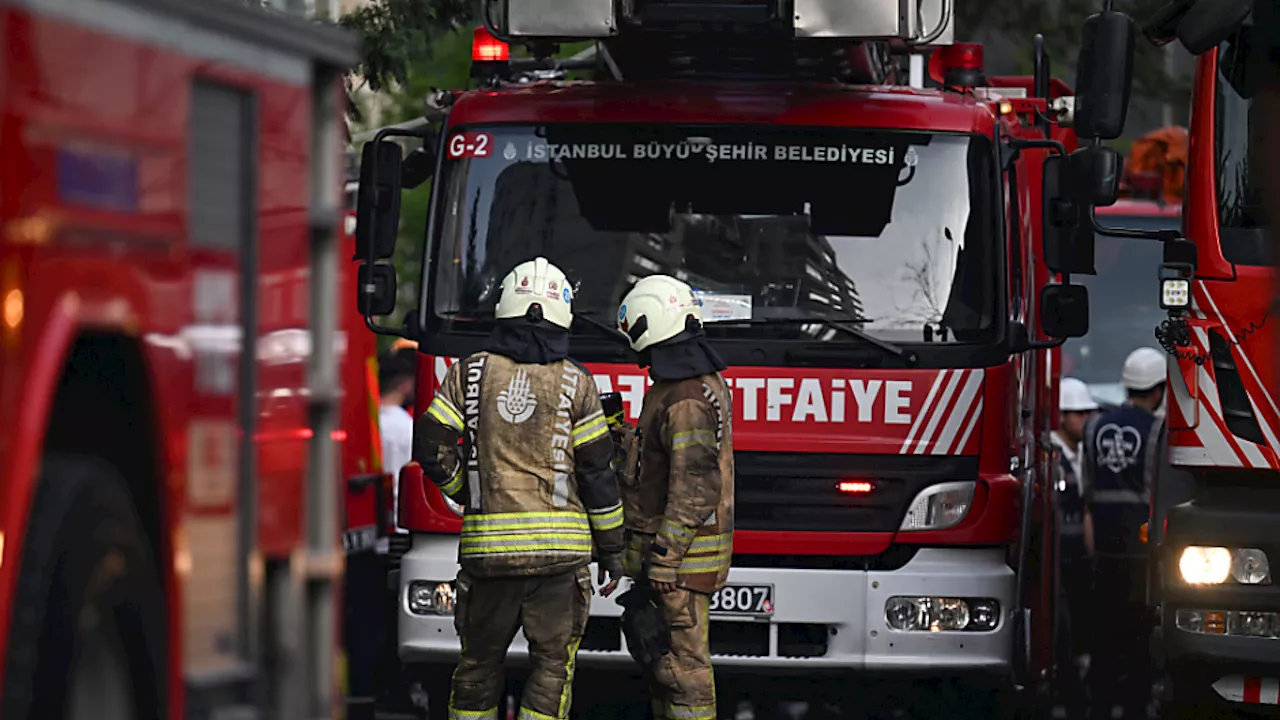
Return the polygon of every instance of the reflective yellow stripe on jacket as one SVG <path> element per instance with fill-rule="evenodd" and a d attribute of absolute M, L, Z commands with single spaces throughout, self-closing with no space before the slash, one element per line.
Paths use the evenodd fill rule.
<path fill-rule="evenodd" d="M 572 431 L 573 445 L 576 448 L 593 441 L 605 435 L 608 431 L 608 424 L 602 411 L 593 414 L 576 423 Z"/>
<path fill-rule="evenodd" d="M 723 534 L 699 536 L 695 537 L 676 574 L 685 575 L 708 573 L 717 573 L 729 567 L 732 559 L 732 532 Z"/>
<path fill-rule="evenodd" d="M 565 512 L 468 513 L 464 518 L 460 549 L 460 556 L 533 555 L 590 555 L 592 548 L 591 530 L 587 512 Z"/>
<path fill-rule="evenodd" d="M 460 432 L 464 431 L 464 423 L 460 413 L 441 394 L 437 394 L 433 399 L 426 412 L 439 423 Z"/>

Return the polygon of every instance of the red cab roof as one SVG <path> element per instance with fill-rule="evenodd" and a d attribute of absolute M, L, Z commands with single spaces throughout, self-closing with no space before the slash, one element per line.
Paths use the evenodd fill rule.
<path fill-rule="evenodd" d="M 722 123 L 727 122 L 811 126 L 889 127 L 897 129 L 991 134 L 997 115 L 989 101 L 958 93 L 895 87 L 856 87 L 817 84 L 666 81 L 659 83 L 614 83 L 550 82 L 466 92 L 451 109 L 450 126 L 499 123 L 594 122 Z"/>

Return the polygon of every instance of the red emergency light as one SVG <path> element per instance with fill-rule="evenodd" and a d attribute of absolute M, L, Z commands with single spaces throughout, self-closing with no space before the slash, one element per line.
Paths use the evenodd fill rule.
<path fill-rule="evenodd" d="M 496 38 L 483 27 L 478 27 L 474 30 L 473 37 L 472 60 L 477 63 L 488 62 L 509 62 L 509 45 Z"/>
<path fill-rule="evenodd" d="M 837 490 L 844 494 L 857 495 L 870 493 L 873 489 L 873 485 L 870 481 L 852 480 L 846 480 L 837 483 Z"/>
<path fill-rule="evenodd" d="M 945 86 L 967 88 L 977 87 L 985 84 L 984 67 L 984 50 L 982 44 L 972 43 L 956 43 L 952 45 L 940 47 L 933 51 L 929 60 L 929 74 L 933 80 Z"/>

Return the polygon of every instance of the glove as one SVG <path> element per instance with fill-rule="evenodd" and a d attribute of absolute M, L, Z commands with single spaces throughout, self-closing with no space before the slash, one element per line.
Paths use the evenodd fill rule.
<path fill-rule="evenodd" d="M 658 596 L 647 583 L 636 583 L 616 601 L 624 608 L 621 621 L 622 628 L 631 656 L 644 668 L 649 668 L 671 650 L 670 630 Z"/>
<path fill-rule="evenodd" d="M 607 574 L 610 581 L 614 581 L 622 579 L 625 574 L 621 554 L 608 554 L 599 559 L 599 566 L 602 571 Z"/>

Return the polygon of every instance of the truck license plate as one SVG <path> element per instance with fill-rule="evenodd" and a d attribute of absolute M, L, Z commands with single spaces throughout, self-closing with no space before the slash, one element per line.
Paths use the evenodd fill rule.
<path fill-rule="evenodd" d="M 764 616 L 773 615 L 773 585 L 746 585 L 728 584 L 710 597 L 710 612 L 720 615 L 737 615 Z"/>

